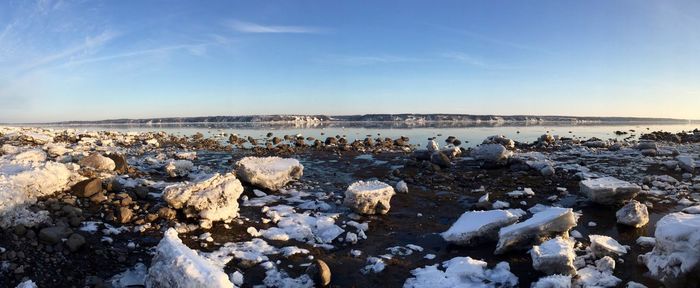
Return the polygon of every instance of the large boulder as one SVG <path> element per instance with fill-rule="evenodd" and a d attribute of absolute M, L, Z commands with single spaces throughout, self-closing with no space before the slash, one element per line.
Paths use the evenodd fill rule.
<path fill-rule="evenodd" d="M 476 244 L 481 240 L 493 240 L 497 239 L 499 229 L 503 227 L 514 223 L 526 213 L 523 210 L 517 209 L 511 210 L 470 211 L 463 213 L 453 225 L 446 231 L 440 234 L 446 241 L 460 245 L 467 245 Z"/>
<path fill-rule="evenodd" d="M 238 199 L 244 190 L 240 182 L 233 173 L 222 175 L 218 173 L 207 179 L 193 183 L 184 183 L 173 185 L 166 187 L 162 197 L 171 207 L 178 209 L 186 208 L 189 210 L 194 210 L 200 218 L 207 219 L 213 221 L 232 219 L 238 215 Z"/>
<path fill-rule="evenodd" d="M 698 287 L 700 282 L 700 215 L 696 214 L 688 214 L 680 212 L 667 215 L 657 222 L 655 234 L 656 244 L 651 252 L 639 256 L 639 261 L 647 266 L 651 275 L 663 282 L 669 287 Z"/>
<path fill-rule="evenodd" d="M 501 228 L 499 232 L 499 241 L 496 248 L 495 254 L 501 254 L 513 249 L 530 247 L 533 244 L 538 244 L 542 242 L 544 238 L 559 235 L 568 236 L 568 232 L 572 227 L 576 226 L 577 219 L 572 209 L 568 208 L 552 207 L 548 207 L 539 212 L 535 213 L 531 218 L 525 221 Z"/>
<path fill-rule="evenodd" d="M 359 181 L 350 185 L 345 192 L 345 198 L 343 204 L 348 207 L 352 208 L 355 212 L 363 214 L 386 214 L 390 209 L 390 203 L 391 199 L 395 193 L 393 187 L 385 183 L 378 181 Z"/>
<path fill-rule="evenodd" d="M 163 238 L 158 245 L 156 249 L 156 254 L 151 263 L 145 282 L 145 286 L 149 288 L 171 287 L 176 288 L 204 288 L 208 287 L 225 288 L 230 288 L 234 287 L 229 278 L 222 268 L 217 266 L 211 261 L 201 256 L 195 251 L 185 246 L 178 237 L 178 233 L 171 227 L 165 233 Z"/>
<path fill-rule="evenodd" d="M 580 182 L 580 189 L 582 193 L 587 195 L 592 202 L 604 205 L 610 205 L 623 203 L 634 198 L 641 190 L 640 186 L 612 177 L 603 177 L 601 178 L 584 180 Z"/>
<path fill-rule="evenodd" d="M 98 153 L 93 153 L 83 158 L 79 162 L 80 166 L 92 168 L 96 170 L 105 171 L 113 171 L 116 167 L 115 161 Z"/>
<path fill-rule="evenodd" d="M 616 218 L 618 223 L 630 226 L 637 228 L 641 227 L 645 225 L 649 222 L 649 216 L 647 206 L 635 200 L 632 200 L 616 212 Z"/>
<path fill-rule="evenodd" d="M 303 174 L 303 167 L 297 159 L 274 157 L 246 157 L 236 162 L 236 170 L 237 174 L 242 180 L 257 186 L 274 191 L 278 190 L 290 182 L 300 179 Z"/>

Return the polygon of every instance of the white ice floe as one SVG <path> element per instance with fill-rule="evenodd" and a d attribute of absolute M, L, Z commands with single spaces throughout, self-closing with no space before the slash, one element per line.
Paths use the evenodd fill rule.
<path fill-rule="evenodd" d="M 653 237 L 640 236 L 636 241 L 637 244 L 644 247 L 652 247 L 655 245 L 656 241 L 657 240 Z"/>
<path fill-rule="evenodd" d="M 495 209 L 503 209 L 508 208 L 510 207 L 510 203 L 503 201 L 497 200 L 499 201 L 494 202 L 492 207 Z"/>
<path fill-rule="evenodd" d="M 535 194 L 535 192 L 530 188 L 525 188 L 522 190 L 515 190 L 511 192 L 505 193 L 509 196 L 513 198 L 518 198 L 526 196 L 534 196 Z"/>
<path fill-rule="evenodd" d="M 449 242 L 461 245 L 467 245 L 474 244 L 480 240 L 495 240 L 498 235 L 498 229 L 514 223 L 526 213 L 519 209 L 513 209 L 511 210 L 468 211 L 462 214 L 452 226 L 446 231 L 440 234 L 444 239 Z"/>
<path fill-rule="evenodd" d="M 144 286 L 145 282 L 148 272 L 147 267 L 142 263 L 137 263 L 134 267 L 112 277 L 108 281 L 113 288 L 124 288 L 138 286 Z"/>
<path fill-rule="evenodd" d="M 201 256 L 195 251 L 185 246 L 179 238 L 177 233 L 174 229 L 170 228 L 165 233 L 163 238 L 156 248 L 156 254 L 151 263 L 145 283 L 147 287 L 179 287 L 183 288 L 187 287 L 191 288 L 220 287 L 234 287 L 233 283 L 229 280 L 228 275 L 224 273 L 222 268 L 216 265 L 211 261 Z"/>
<path fill-rule="evenodd" d="M 377 257 L 368 257 L 367 260 L 367 264 L 361 271 L 361 273 L 365 274 L 372 273 L 379 273 L 383 271 L 385 269 L 386 265 L 382 259 Z"/>
<path fill-rule="evenodd" d="M 37 284 L 31 280 L 27 280 L 25 281 L 20 283 L 15 287 L 18 288 L 38 288 Z"/>
<path fill-rule="evenodd" d="M 0 227 L 8 227 L 20 224 L 31 227 L 49 220 L 48 211 L 33 212 L 25 208 L 29 205 L 36 203 L 38 197 L 46 196 L 67 190 L 82 177 L 75 172 L 73 166 L 50 161 L 46 161 L 46 154 L 37 148 L 0 157 Z"/>
<path fill-rule="evenodd" d="M 614 239 L 608 236 L 602 235 L 588 235 L 591 242 L 590 247 L 591 251 L 595 257 L 614 256 L 621 256 L 627 253 L 627 248 Z"/>
<path fill-rule="evenodd" d="M 238 199 L 244 190 L 240 182 L 233 173 L 222 175 L 217 173 L 207 179 L 193 183 L 184 183 L 173 185 L 166 187 L 162 197 L 169 205 L 176 209 L 187 208 L 193 209 L 197 212 L 199 217 L 213 221 L 224 220 L 235 218 L 238 214 Z"/>
<path fill-rule="evenodd" d="M 269 260 L 268 255 L 273 255 L 281 253 L 277 248 L 268 244 L 265 240 L 258 238 L 254 238 L 249 241 L 243 242 L 234 242 L 226 243 L 216 251 L 206 254 L 205 257 L 209 259 L 218 266 L 223 267 L 228 263 L 234 259 L 238 259 L 243 267 L 249 267 Z"/>
<path fill-rule="evenodd" d="M 257 186 L 271 190 L 276 191 L 283 187 L 290 182 L 300 179 L 303 174 L 303 167 L 297 159 L 274 157 L 246 157 L 236 162 L 236 172 L 242 180 Z"/>
<path fill-rule="evenodd" d="M 576 271 L 573 263 L 576 256 L 574 249 L 574 241 L 567 238 L 557 237 L 543 243 L 538 246 L 534 246 L 530 252 L 533 263 L 533 267 L 535 270 L 543 272 L 549 275 L 554 274 L 575 275 Z"/>
<path fill-rule="evenodd" d="M 287 241 L 291 239 L 312 244 L 330 244 L 345 231 L 334 223 L 338 214 L 328 214 L 318 213 L 315 217 L 309 210 L 302 213 L 297 213 L 293 206 L 283 205 L 277 205 L 266 209 L 265 214 L 278 226 L 259 231 L 263 237 L 270 240 Z"/>
<path fill-rule="evenodd" d="M 254 286 L 257 287 L 265 287 L 288 288 L 310 288 L 314 287 L 314 282 L 308 274 L 304 274 L 296 278 L 292 278 L 285 272 L 281 270 L 278 270 L 275 264 L 271 262 L 266 262 L 261 265 L 266 269 L 266 276 L 263 280 L 264 286 Z"/>
<path fill-rule="evenodd" d="M 680 287 L 691 281 L 700 281 L 700 215 L 694 214 L 679 213 L 666 214 L 662 219 L 657 222 L 655 234 L 656 240 L 656 244 L 651 252 L 639 256 L 639 261 L 645 264 L 649 270 L 652 276 L 666 283 L 670 286 L 676 286 Z"/>
<path fill-rule="evenodd" d="M 164 168 L 166 173 L 171 177 L 183 177 L 187 176 L 191 172 L 194 167 L 194 165 L 191 161 L 187 160 L 174 160 L 167 163 Z"/>
<path fill-rule="evenodd" d="M 549 276 L 543 277 L 536 282 L 531 284 L 531 288 L 570 288 L 572 285 L 572 281 L 571 276 L 567 275 L 553 275 Z"/>
<path fill-rule="evenodd" d="M 400 193 L 404 193 L 404 194 L 409 192 L 409 190 L 406 182 L 402 180 L 396 184 L 396 191 Z"/>
<path fill-rule="evenodd" d="M 646 225 L 649 221 L 649 217 L 648 213 L 647 206 L 635 200 L 632 200 L 616 212 L 616 218 L 618 223 L 638 228 Z"/>
<path fill-rule="evenodd" d="M 410 272 L 414 276 L 406 280 L 403 286 L 405 288 L 420 288 L 424 287 L 441 288 L 464 287 L 464 288 L 517 287 L 518 282 L 518 278 L 510 272 L 510 265 L 506 262 L 500 262 L 492 269 L 488 269 L 486 261 L 477 260 L 470 257 L 456 257 L 440 264 L 431 265 L 415 269 Z"/>
<path fill-rule="evenodd" d="M 592 266 L 588 266 L 577 271 L 578 276 L 574 283 L 574 287 L 579 288 L 595 288 L 612 287 L 616 287 L 623 281 L 613 275 L 613 271 L 609 270 L 605 270 L 601 271 L 596 267 Z"/>
<path fill-rule="evenodd" d="M 534 214 L 529 220 L 501 228 L 499 232 L 499 241 L 495 253 L 500 254 L 515 248 L 522 248 L 527 245 L 540 243 L 543 237 L 559 235 L 563 235 L 568 236 L 568 232 L 572 227 L 576 226 L 577 219 L 572 209 L 568 208 L 550 207 Z"/>
<path fill-rule="evenodd" d="M 700 214 L 700 205 L 696 205 L 694 206 L 688 207 L 683 209 L 682 212 L 690 214 Z"/>
<path fill-rule="evenodd" d="M 619 203 L 622 203 L 635 197 L 640 192 L 641 188 L 637 185 L 612 177 L 605 177 L 601 178 L 584 180 L 580 182 L 580 188 L 582 193 L 588 196 L 591 201 L 599 204 L 608 205 Z"/>
<path fill-rule="evenodd" d="M 359 181 L 352 184 L 346 190 L 343 204 L 348 207 L 352 208 L 355 212 L 363 214 L 386 214 L 390 209 L 390 202 L 395 193 L 394 189 L 388 184 L 376 180 L 374 181 Z"/>

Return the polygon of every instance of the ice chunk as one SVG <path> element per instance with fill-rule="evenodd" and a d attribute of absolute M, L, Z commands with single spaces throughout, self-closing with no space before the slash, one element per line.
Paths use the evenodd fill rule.
<path fill-rule="evenodd" d="M 386 265 L 382 259 L 377 257 L 368 257 L 367 260 L 367 264 L 361 271 L 361 273 L 365 274 L 372 273 L 379 273 L 383 271 L 385 269 Z"/>
<path fill-rule="evenodd" d="M 27 280 L 25 281 L 20 283 L 15 287 L 18 288 L 38 288 L 37 284 L 31 280 Z"/>
<path fill-rule="evenodd" d="M 513 224 L 526 213 L 518 208 L 517 210 L 500 210 L 478 211 L 471 211 L 463 213 L 455 223 L 446 231 L 440 234 L 444 239 L 449 242 L 461 245 L 466 245 L 475 244 L 480 240 L 495 240 L 498 235 L 498 229 L 505 226 Z"/>
<path fill-rule="evenodd" d="M 116 167 L 115 161 L 98 153 L 93 153 L 88 156 L 83 158 L 79 161 L 79 165 L 92 168 L 96 170 L 113 171 Z"/>
<path fill-rule="evenodd" d="M 174 161 L 170 161 L 166 164 L 165 169 L 166 173 L 171 177 L 183 177 L 188 175 L 194 166 L 192 162 L 188 160 L 176 160 Z"/>
<path fill-rule="evenodd" d="M 694 206 L 688 207 L 683 209 L 682 212 L 690 214 L 700 214 L 700 205 L 696 205 Z"/>
<path fill-rule="evenodd" d="M 430 140 L 426 147 L 428 151 L 433 152 L 435 152 L 439 150 L 439 146 L 435 140 Z"/>
<path fill-rule="evenodd" d="M 483 161 L 490 165 L 502 165 L 507 163 L 508 159 L 512 156 L 512 152 L 507 150 L 503 145 L 499 144 L 483 144 L 478 146 L 472 150 L 470 155 L 477 160 Z"/>
<path fill-rule="evenodd" d="M 512 140 L 508 138 L 503 135 L 494 135 L 486 138 L 482 143 L 483 144 L 500 144 L 504 146 L 505 148 L 510 149 L 514 149 L 515 147 L 515 142 Z"/>
<path fill-rule="evenodd" d="M 637 244 L 641 246 L 648 247 L 652 247 L 655 245 L 656 241 L 656 240 L 654 237 L 650 237 L 640 236 L 636 241 Z"/>
<path fill-rule="evenodd" d="M 621 256 L 627 253 L 627 248 L 626 248 L 620 244 L 614 239 L 608 236 L 602 235 L 588 235 L 591 243 L 590 249 L 595 257 L 614 256 Z"/>
<path fill-rule="evenodd" d="M 115 288 L 123 288 L 137 286 L 145 286 L 145 279 L 147 275 L 148 271 L 146 267 L 143 263 L 137 263 L 134 267 L 114 276 L 108 281 Z"/>
<path fill-rule="evenodd" d="M 569 230 L 576 225 L 577 220 L 572 209 L 555 207 L 551 207 L 534 214 L 531 218 L 523 222 L 501 228 L 499 232 L 499 241 L 495 253 L 500 254 L 515 248 L 521 248 L 527 245 L 541 243 L 545 237 L 563 234 L 567 235 Z"/>
<path fill-rule="evenodd" d="M 388 184 L 376 180 L 367 182 L 361 181 L 355 182 L 348 187 L 345 193 L 345 198 L 343 204 L 353 209 L 355 212 L 365 214 L 386 214 L 390 209 L 390 202 L 393 195 L 395 195 L 394 189 Z"/>
<path fill-rule="evenodd" d="M 649 217 L 648 213 L 647 206 L 635 200 L 632 200 L 616 212 L 617 222 L 621 224 L 627 225 L 638 228 L 646 225 L 649 221 Z"/>
<path fill-rule="evenodd" d="M 286 241 L 291 239 L 312 244 L 316 243 L 323 244 L 330 243 L 345 231 L 335 224 L 335 218 L 322 214 L 316 216 L 312 216 L 310 211 L 299 213 L 295 212 L 293 207 L 285 205 L 277 205 L 268 209 L 266 214 L 277 226 L 265 230 L 261 230 L 260 234 L 264 237 L 271 240 Z"/>
<path fill-rule="evenodd" d="M 396 191 L 400 193 L 404 193 L 404 194 L 409 192 L 409 190 L 406 182 L 402 180 L 396 184 Z"/>
<path fill-rule="evenodd" d="M 222 268 L 215 265 L 209 260 L 200 256 L 197 252 L 185 246 L 179 238 L 177 233 L 173 228 L 169 228 L 165 233 L 163 238 L 156 248 L 156 254 L 151 263 L 146 280 L 146 287 L 188 287 L 192 288 L 221 287 L 234 287 L 225 273 Z"/>
<path fill-rule="evenodd" d="M 581 192 L 587 195 L 591 201 L 599 204 L 608 205 L 620 203 L 630 200 L 636 196 L 642 188 L 637 185 L 612 177 L 602 177 L 604 178 L 590 179 L 581 181 L 580 186 Z"/>
<path fill-rule="evenodd" d="M 567 275 L 552 275 L 541 278 L 536 282 L 531 285 L 531 288 L 570 288 L 572 284 L 571 283 L 571 276 Z"/>
<path fill-rule="evenodd" d="M 456 257 L 441 264 L 430 265 L 412 270 L 411 273 L 414 277 L 407 279 L 403 286 L 405 288 L 415 288 L 430 287 L 434 288 L 469 287 L 516 287 L 518 283 L 518 278 L 510 272 L 510 268 L 508 262 L 501 262 L 492 269 L 488 269 L 486 261 L 477 260 L 470 257 Z"/>
<path fill-rule="evenodd" d="M 243 180 L 254 185 L 274 191 L 276 191 L 283 187 L 289 182 L 300 179 L 303 173 L 303 167 L 297 159 L 274 157 L 246 157 L 236 162 L 236 171 L 239 177 Z"/>
<path fill-rule="evenodd" d="M 622 280 L 612 275 L 613 271 L 608 270 L 604 271 L 599 271 L 596 267 L 588 266 L 584 268 L 577 271 L 578 278 L 576 280 L 573 287 L 588 288 L 595 288 L 612 287 L 616 287 Z"/>
<path fill-rule="evenodd" d="M 259 263 L 269 260 L 267 256 L 277 254 L 281 252 L 276 248 L 268 244 L 265 240 L 259 238 L 255 238 L 245 242 L 232 242 L 224 244 L 225 245 L 213 252 L 206 255 L 205 257 L 211 260 L 218 266 L 223 267 L 234 259 L 238 259 L 244 267 L 250 267 Z"/>
<path fill-rule="evenodd" d="M 574 249 L 574 242 L 568 238 L 556 237 L 543 243 L 538 246 L 534 246 L 530 252 L 532 259 L 534 269 L 549 274 L 554 274 L 575 275 L 576 271 L 573 263 L 576 256 Z"/>
<path fill-rule="evenodd" d="M 640 262 L 644 263 L 649 270 L 651 275 L 667 284 L 668 286 L 681 287 L 688 283 L 698 283 L 700 279 L 700 215 L 695 214 L 673 213 L 665 216 L 657 222 L 655 231 L 656 245 L 652 251 L 639 257 Z"/>
<path fill-rule="evenodd" d="M 171 206 L 176 209 L 185 208 L 191 208 L 199 213 L 199 217 L 213 221 L 224 220 L 236 217 L 238 214 L 238 199 L 244 190 L 240 182 L 233 173 L 222 175 L 218 173 L 207 179 L 194 183 L 185 183 L 173 185 L 166 187 L 163 194 L 164 200 Z"/>

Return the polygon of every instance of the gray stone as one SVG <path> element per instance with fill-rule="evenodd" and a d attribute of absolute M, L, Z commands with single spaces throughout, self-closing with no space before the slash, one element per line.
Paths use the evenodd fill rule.
<path fill-rule="evenodd" d="M 63 238 L 69 236 L 72 232 L 72 230 L 66 227 L 60 226 L 55 226 L 53 227 L 49 227 L 41 229 L 38 236 L 40 240 L 50 244 L 55 244 L 59 242 Z"/>
<path fill-rule="evenodd" d="M 317 259 L 312 264 L 307 267 L 306 272 L 307 275 L 312 278 L 315 284 L 320 287 L 325 287 L 329 285 L 331 281 L 331 273 L 330 269 L 326 263 L 323 260 Z"/>
<path fill-rule="evenodd" d="M 116 167 L 115 161 L 109 158 L 105 157 L 98 153 L 93 153 L 86 157 L 85 157 L 79 161 L 79 165 L 86 167 L 92 168 L 98 170 L 109 171 L 113 171 Z"/>
<path fill-rule="evenodd" d="M 102 191 L 102 181 L 96 177 L 92 179 L 88 179 L 77 183 L 71 188 L 72 194 L 81 197 L 88 198 Z"/>
<path fill-rule="evenodd" d="M 82 235 L 75 233 L 71 235 L 65 243 L 71 252 L 74 252 L 81 248 L 86 242 L 85 238 Z"/>

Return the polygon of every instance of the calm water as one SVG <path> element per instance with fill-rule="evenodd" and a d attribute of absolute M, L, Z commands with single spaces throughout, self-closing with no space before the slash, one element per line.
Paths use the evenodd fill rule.
<path fill-rule="evenodd" d="M 536 140 L 539 136 L 547 132 L 556 135 L 586 139 L 593 137 L 604 139 L 616 138 L 621 139 L 631 136 L 637 137 L 644 133 L 661 130 L 671 132 L 689 131 L 700 128 L 700 124 L 655 124 L 651 123 L 637 124 L 587 124 L 507 125 L 469 126 L 465 125 L 437 123 L 426 126 L 412 126 L 401 123 L 350 123 L 346 126 L 338 123 L 327 125 L 262 124 L 258 123 L 231 123 L 219 124 L 204 123 L 200 124 L 118 125 L 43 125 L 41 127 L 74 129 L 78 131 L 91 131 L 108 130 L 126 132 L 162 131 L 178 135 L 192 135 L 199 132 L 209 137 L 223 137 L 224 133 L 263 138 L 270 132 L 279 137 L 286 135 L 300 135 L 322 139 L 337 135 L 346 136 L 348 140 L 363 139 L 370 134 L 374 139 L 378 136 L 395 138 L 401 136 L 406 136 L 410 138 L 412 143 L 424 146 L 430 137 L 437 137 L 440 142 L 449 136 L 454 136 L 463 141 L 463 146 L 473 146 L 479 144 L 485 138 L 492 135 L 501 134 L 517 141 L 531 142 Z M 628 135 L 619 136 L 615 135 L 614 131 L 626 131 Z"/>

